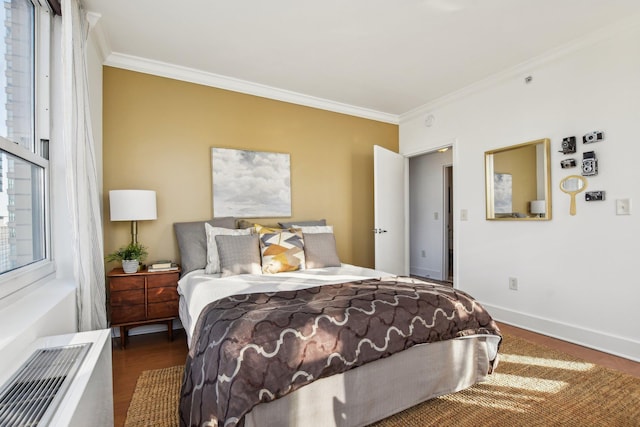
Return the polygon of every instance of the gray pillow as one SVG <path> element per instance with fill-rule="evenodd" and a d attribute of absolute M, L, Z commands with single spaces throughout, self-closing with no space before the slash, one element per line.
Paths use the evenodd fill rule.
<path fill-rule="evenodd" d="M 336 267 L 342 266 L 340 260 L 337 254 L 335 238 L 333 233 L 304 233 L 304 247 L 306 268 L 313 268 Z"/>
<path fill-rule="evenodd" d="M 259 246 L 259 238 L 257 234 L 249 235 L 219 235 L 215 236 L 220 262 L 221 277 L 242 274 L 262 274 L 261 262 L 261 258 Z"/>
<path fill-rule="evenodd" d="M 222 218 L 217 218 L 207 221 L 184 222 L 174 223 L 174 230 L 177 239 L 180 255 L 182 271 L 182 275 L 197 269 L 204 269 L 206 265 L 207 248 L 206 243 L 206 235 L 204 223 L 206 222 L 215 227 L 228 228 L 235 229 L 235 218 L 231 217 L 224 217 Z"/>
<path fill-rule="evenodd" d="M 283 228 L 290 228 L 294 226 L 292 225 L 305 226 L 326 226 L 326 222 L 325 218 L 320 220 L 296 221 L 288 222 L 279 222 L 278 224 Z"/>

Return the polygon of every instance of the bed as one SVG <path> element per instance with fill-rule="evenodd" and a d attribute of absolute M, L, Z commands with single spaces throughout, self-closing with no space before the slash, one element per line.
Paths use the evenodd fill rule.
<path fill-rule="evenodd" d="M 318 229 L 306 228 L 307 232 L 298 234 L 309 246 L 305 265 L 286 271 L 264 274 L 263 233 L 256 242 L 256 233 L 228 231 L 213 240 L 206 225 L 204 236 L 205 253 L 215 244 L 220 249 L 218 271 L 212 273 L 209 254 L 205 255 L 205 268 L 196 268 L 203 260 L 189 266 L 178 284 L 180 317 L 186 332 L 189 350 L 181 392 L 180 425 L 309 426 L 359 426 L 369 424 L 431 398 L 461 390 L 486 379 L 496 365 L 501 335 L 489 314 L 471 296 L 450 287 L 409 278 L 394 277 L 384 272 L 337 262 L 333 253 L 318 263 L 311 247 Z M 238 254 L 239 247 L 227 248 L 241 242 L 243 254 L 259 242 L 259 248 L 240 269 L 230 272 L 227 252 Z M 182 255 L 187 244 L 178 237 Z M 297 261 L 289 254 L 285 264 Z M 198 240 L 204 238 L 193 226 Z"/>

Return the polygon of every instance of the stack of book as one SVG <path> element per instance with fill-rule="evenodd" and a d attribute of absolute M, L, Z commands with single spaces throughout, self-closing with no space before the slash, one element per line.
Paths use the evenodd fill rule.
<path fill-rule="evenodd" d="M 167 260 L 168 261 L 162 260 L 164 261 L 157 261 L 153 263 L 148 265 L 148 272 L 171 271 L 178 270 L 178 266 L 177 264 Z"/>

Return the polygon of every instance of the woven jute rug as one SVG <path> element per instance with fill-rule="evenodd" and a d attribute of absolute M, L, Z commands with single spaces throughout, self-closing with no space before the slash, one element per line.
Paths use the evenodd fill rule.
<path fill-rule="evenodd" d="M 376 423 L 375 427 L 405 426 L 409 427 L 438 426 L 472 427 L 483 426 L 515 427 L 520 426 L 567 426 L 571 427 L 602 426 L 640 426 L 640 379 L 582 361 L 566 354 L 505 334 L 500 353 L 500 364 L 488 381 L 457 393 L 430 400 Z M 183 365 L 169 368 L 143 372 L 138 380 L 125 423 L 125 427 L 157 426 L 162 427 L 177 427 L 177 413 L 181 378 L 183 373 Z"/>

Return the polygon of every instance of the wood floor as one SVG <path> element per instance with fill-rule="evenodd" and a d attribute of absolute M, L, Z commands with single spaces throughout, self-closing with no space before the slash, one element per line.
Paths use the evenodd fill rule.
<path fill-rule="evenodd" d="M 175 330 L 173 342 L 169 342 L 166 333 L 161 333 L 133 336 L 129 338 L 126 350 L 120 348 L 118 339 L 114 339 L 112 356 L 113 362 L 114 413 L 114 426 L 119 427 L 124 425 L 126 414 L 139 374 L 145 370 L 156 369 L 184 364 L 187 353 L 186 337 L 183 330 Z M 570 354 L 583 360 L 627 373 L 640 378 L 640 363 L 635 362 L 538 334 L 504 324 L 500 324 L 501 331 Z"/>
<path fill-rule="evenodd" d="M 130 336 L 125 351 L 120 348 L 119 338 L 113 339 L 112 346 L 113 381 L 114 399 L 114 426 L 119 427 L 123 426 L 126 418 L 126 414 L 138 377 L 142 371 L 181 365 L 185 363 L 187 352 L 186 335 L 183 329 L 173 331 L 173 341 L 169 341 L 166 332 L 142 335 Z"/>

